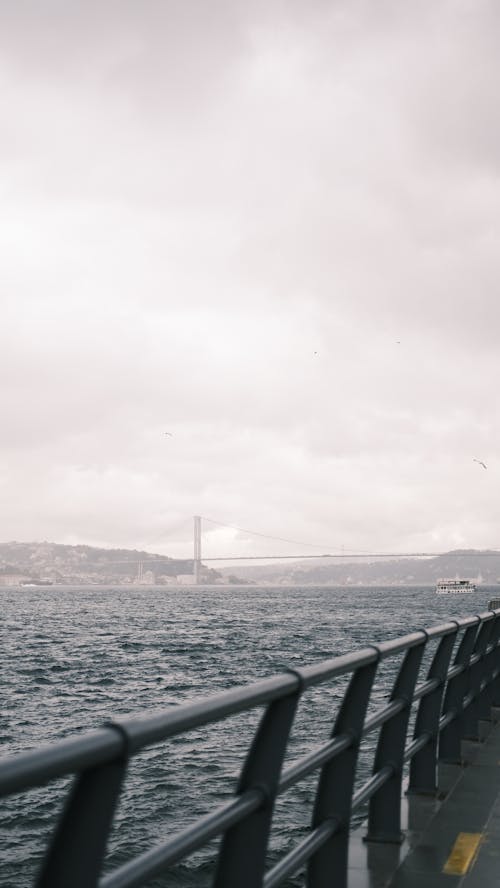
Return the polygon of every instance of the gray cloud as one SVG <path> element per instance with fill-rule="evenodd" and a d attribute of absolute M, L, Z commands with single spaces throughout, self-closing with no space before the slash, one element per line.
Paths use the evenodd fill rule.
<path fill-rule="evenodd" d="M 197 512 L 281 536 L 367 549 L 497 544 L 496 456 L 500 419 L 496 405 L 499 254 L 498 124 L 494 96 L 499 77 L 498 10 L 493 3 L 332 3 L 128 3 L 1 3 L 0 70 L 3 110 L 0 126 L 0 282 L 2 295 L 0 492 L 4 503 L 0 537 L 147 546 L 177 555 L 190 550 L 189 528 L 166 540 L 167 528 Z M 205 545 L 254 551 L 266 544 L 212 531 Z M 478 473 L 472 455 L 486 459 L 488 472 Z"/>

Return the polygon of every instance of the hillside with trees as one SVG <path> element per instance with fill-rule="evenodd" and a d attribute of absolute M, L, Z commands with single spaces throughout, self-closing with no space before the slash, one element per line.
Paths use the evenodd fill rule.
<path fill-rule="evenodd" d="M 186 578 L 193 573 L 193 560 L 175 559 L 140 550 L 98 548 L 84 545 L 68 545 L 45 542 L 9 542 L 0 544 L 0 578 L 18 578 L 18 581 L 43 580 L 55 583 L 78 584 L 92 583 L 109 584 L 127 584 L 141 582 L 164 584 L 175 583 L 179 577 Z M 220 572 L 202 566 L 202 580 L 208 583 L 221 582 Z"/>
<path fill-rule="evenodd" d="M 450 577 L 475 578 L 486 585 L 496 584 L 500 576 L 500 550 L 456 550 L 433 557 L 417 558 L 367 559 L 354 561 L 323 558 L 312 560 L 277 562 L 256 566 L 238 566 L 238 575 L 256 583 L 275 583 L 286 585 L 434 585 L 439 578 Z M 231 573 L 231 568 L 220 568 L 222 574 Z"/>

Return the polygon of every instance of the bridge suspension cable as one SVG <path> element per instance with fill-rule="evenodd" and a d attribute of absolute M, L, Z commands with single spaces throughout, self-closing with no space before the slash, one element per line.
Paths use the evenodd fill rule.
<path fill-rule="evenodd" d="M 321 554 L 271 554 L 253 555 L 213 556 L 203 557 L 203 561 L 240 561 L 263 560 L 294 560 L 326 558 L 330 559 L 389 558 L 432 558 L 446 555 L 454 557 L 469 554 L 467 550 L 461 550 L 442 552 L 429 552 L 425 551 L 411 552 L 377 552 L 362 550 L 355 551 L 346 549 L 343 545 L 340 550 L 336 547 L 332 547 L 322 544 L 294 540 L 247 529 L 231 524 L 215 520 L 206 516 L 201 516 L 201 520 L 211 524 L 254 536 L 304 547 L 318 548 L 323 550 Z M 473 551 L 474 557 L 483 557 L 499 555 L 500 551 L 490 550 L 483 551 Z"/>
<path fill-rule="evenodd" d="M 272 555 L 254 555 L 211 557 L 203 557 L 203 561 L 237 561 L 260 560 L 278 560 L 327 559 L 337 559 L 378 558 L 383 559 L 396 558 L 432 558 L 444 556 L 457 557 L 468 555 L 475 557 L 500 556 L 500 550 L 484 552 L 478 551 L 463 552 L 459 551 L 431 552 L 346 552 L 344 554 L 334 553 L 312 554 Z"/>
<path fill-rule="evenodd" d="M 322 550 L 332 548 L 324 544 L 311 543 L 272 535 L 243 528 L 230 524 L 214 520 L 205 516 L 201 516 L 203 521 L 207 521 L 212 524 L 223 527 L 232 529 L 239 532 L 259 537 L 306 547 L 321 548 Z"/>

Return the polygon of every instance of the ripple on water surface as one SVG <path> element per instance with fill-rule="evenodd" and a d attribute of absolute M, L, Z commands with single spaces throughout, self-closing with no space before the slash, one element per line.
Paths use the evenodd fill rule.
<path fill-rule="evenodd" d="M 484 610 L 494 591 L 483 588 L 474 595 L 450 598 L 437 596 L 431 590 L 391 588 L 317 589 L 260 588 L 218 589 L 49 587 L 0 590 L 3 663 L 0 741 L 2 754 L 22 750 L 96 727 L 115 715 L 167 707 L 269 675 L 285 667 L 312 663 L 451 618 Z M 131 761 L 110 841 L 109 865 L 115 865 L 161 841 L 230 796 L 259 714 L 256 710 L 144 751 Z M 34 872 L 69 782 L 59 783 L 8 799 L 2 822 L 4 884 L 24 888 L 32 884 Z M 301 701 L 291 739 L 288 762 L 328 736 L 340 697 L 340 687 L 314 688 Z M 308 827 L 314 795 L 314 778 L 309 778 L 278 800 L 271 846 L 271 858 L 291 849 Z M 212 870 L 213 843 L 150 886 L 209 886 Z M 374 699 L 379 706 L 389 688 L 386 669 L 375 690 Z M 360 761 L 360 776 L 367 775 L 368 762 Z M 301 877 L 288 884 L 302 885 Z"/>

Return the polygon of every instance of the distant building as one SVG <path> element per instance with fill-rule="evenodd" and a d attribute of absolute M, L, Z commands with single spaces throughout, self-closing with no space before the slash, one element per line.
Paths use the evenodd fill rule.
<path fill-rule="evenodd" d="M 137 584 L 148 585 L 155 585 L 155 576 L 152 570 L 147 570 L 142 572 L 137 576 L 134 582 Z"/>
<path fill-rule="evenodd" d="M 16 574 L 0 574 L 0 585 L 5 586 L 18 586 L 22 582 L 28 581 L 30 579 L 27 575 L 23 574 Z"/>

